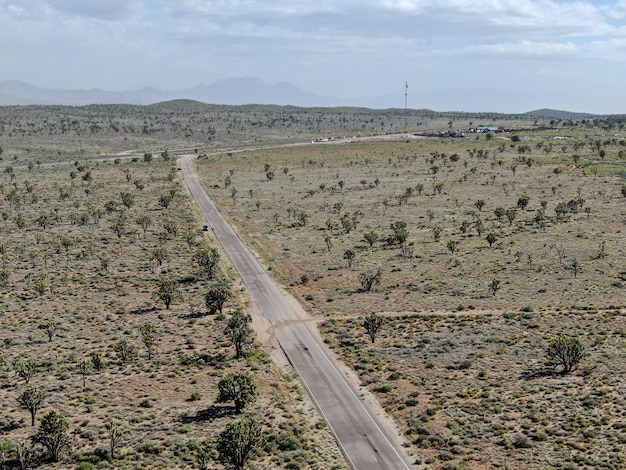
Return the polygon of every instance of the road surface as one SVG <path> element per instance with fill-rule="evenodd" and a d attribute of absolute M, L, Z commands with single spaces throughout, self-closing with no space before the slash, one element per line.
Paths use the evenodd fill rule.
<path fill-rule="evenodd" d="M 213 204 L 197 179 L 193 166 L 194 155 L 182 156 L 180 161 L 182 174 L 191 193 L 206 219 L 209 226 L 231 259 L 260 309 L 274 327 L 276 337 L 289 361 L 299 374 L 312 400 L 327 422 L 348 462 L 356 470 L 399 470 L 411 468 L 393 442 L 358 395 L 331 360 L 293 309 L 282 292 L 268 275 L 267 271 Z"/>

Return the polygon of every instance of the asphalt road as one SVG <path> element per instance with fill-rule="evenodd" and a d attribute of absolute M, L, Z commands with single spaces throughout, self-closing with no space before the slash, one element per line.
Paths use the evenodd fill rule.
<path fill-rule="evenodd" d="M 258 306 L 274 327 L 276 337 L 291 364 L 299 374 L 312 400 L 327 422 L 347 460 L 355 470 L 399 470 L 412 468 L 368 408 L 325 352 L 288 302 L 282 292 L 269 276 L 265 268 L 228 223 L 210 199 L 198 181 L 193 166 L 193 156 L 185 156 L 180 159 L 182 174 L 191 193 L 215 235 L 230 257 Z"/>

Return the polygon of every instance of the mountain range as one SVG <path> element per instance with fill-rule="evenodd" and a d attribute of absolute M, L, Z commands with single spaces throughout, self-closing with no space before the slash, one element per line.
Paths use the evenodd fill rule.
<path fill-rule="evenodd" d="M 246 77 L 219 80 L 209 85 L 202 84 L 191 88 L 175 90 L 166 90 L 150 87 L 135 90 L 109 91 L 98 89 L 57 89 L 39 88 L 23 81 L 13 80 L 0 81 L 0 106 L 21 105 L 68 105 L 79 106 L 91 104 L 130 104 L 145 105 L 177 99 L 190 99 L 205 103 L 227 105 L 260 104 L 287 105 L 303 107 L 329 107 L 350 106 L 376 109 L 401 108 L 405 106 L 404 87 L 400 87 L 399 94 L 375 95 L 364 98 L 351 100 L 329 96 L 321 96 L 301 89 L 286 82 L 267 84 L 257 78 Z M 493 89 L 455 89 L 413 93 L 408 96 L 408 107 L 414 109 L 430 109 L 439 111 L 494 112 L 505 113 L 522 113 L 549 106 L 553 108 L 564 109 L 562 105 L 569 102 L 567 96 L 555 97 L 533 96 Z"/>

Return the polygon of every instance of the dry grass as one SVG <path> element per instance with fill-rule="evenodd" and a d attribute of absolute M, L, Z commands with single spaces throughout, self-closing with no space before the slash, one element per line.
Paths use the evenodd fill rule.
<path fill-rule="evenodd" d="M 503 138 L 376 140 L 356 143 L 202 155 L 198 165 L 210 192 L 245 238 L 314 316 L 324 320 L 322 332 L 407 433 L 406 444 L 419 462 L 433 468 L 619 468 L 624 466 L 624 289 L 626 266 L 624 255 L 623 139 L 613 137 L 615 130 L 593 128 L 591 121 L 541 133 L 522 133 L 518 143 Z M 254 468 L 347 468 L 337 448 L 293 375 L 278 369 L 258 342 L 251 345 L 247 358 L 237 361 L 223 333 L 225 318 L 203 315 L 207 283 L 191 259 L 198 248 L 217 245 L 197 228 L 203 223 L 179 181 L 173 161 L 126 161 L 45 167 L 38 162 L 81 159 L 103 153 L 255 142 L 274 138 L 366 134 L 398 130 L 403 120 L 402 111 L 310 110 L 264 107 L 223 108 L 176 102 L 150 107 L 41 107 L 3 108 L 0 118 L 2 172 L 0 176 L 0 269 L 8 274 L 8 284 L 0 288 L 2 362 L 0 369 L 1 429 L 5 442 L 24 442 L 33 433 L 27 413 L 14 400 L 25 384 L 10 367 L 15 359 L 33 359 L 38 369 L 30 382 L 49 391 L 38 417 L 55 408 L 68 416 L 74 436 L 73 454 L 56 467 L 63 468 L 89 460 L 101 468 L 192 468 L 195 442 L 216 435 L 232 417 L 227 406 L 214 406 L 217 381 L 226 371 L 248 371 L 258 381 L 262 397 L 251 411 L 261 419 L 269 441 L 284 443 L 258 455 Z M 545 375 L 544 352 L 548 339 L 563 331 L 582 337 L 590 355 L 572 376 Z M 507 122 L 499 115 L 472 116 L 450 113 L 410 112 L 408 129 L 442 129 L 453 119 L 455 128 L 484 124 L 533 126 L 519 117 Z M 158 280 L 166 275 L 180 279 L 183 298 L 167 310 L 152 297 Z M 409 236 L 403 250 L 379 240 L 370 248 L 362 235 L 375 230 L 383 241 L 396 221 L 406 221 Z M 374 346 L 368 345 L 359 318 L 373 311 L 391 317 Z M 112 464 L 104 457 L 107 441 L 103 422 L 112 419 L 125 431 L 118 458 Z M 227 305 L 227 314 L 247 304 L 247 294 L 224 256 L 220 273 L 232 282 L 237 299 Z M 138 326 L 154 323 L 160 336 L 153 361 L 147 359 Z M 106 367 L 90 371 L 84 389 L 77 365 L 92 352 L 102 353 Z M 125 337 L 137 348 L 138 357 L 123 364 L 111 346 Z M 358 276 L 368 269 L 382 269 L 381 284 L 363 293 Z M 583 198 L 582 207 L 556 220 L 556 204 Z M 126 231 L 119 239 L 110 227 L 122 211 L 128 216 Z M 60 325 L 51 342 L 38 326 L 50 318 Z M 495 207 L 516 208 L 513 224 L 495 217 Z M 169 260 L 159 267 L 151 255 L 156 248 L 165 248 Z M 148 213 L 152 221 L 145 235 L 135 219 Z M 357 226 L 347 234 L 341 219 L 346 213 Z M 545 200 L 545 228 L 534 220 Z M 160 196 L 175 195 L 168 210 L 159 205 Z M 42 214 L 55 221 L 44 230 L 36 221 Z M 133 194 L 134 204 L 124 209 L 121 192 Z M 343 255 L 347 249 L 357 254 L 350 269 Z M 304 227 L 293 223 L 302 210 L 308 216 Z M 494 278 L 501 286 L 494 297 L 488 287 Z M 521 196 L 531 198 L 525 210 L 516 206 Z M 485 238 L 490 231 L 498 237 L 491 248 Z M 476 220 L 481 219 L 484 233 L 478 236 Z M 479 198 L 486 201 L 481 211 L 474 205 Z M 400 205 L 408 187 L 413 193 Z"/>
<path fill-rule="evenodd" d="M 418 461 L 439 469 L 449 465 L 471 469 L 502 468 L 623 468 L 626 449 L 626 402 L 623 397 L 625 361 L 626 316 L 618 311 L 588 312 L 575 311 L 566 313 L 547 312 L 535 313 L 416 315 L 389 318 L 375 344 L 371 346 L 359 319 L 323 322 L 322 331 L 331 346 L 340 350 L 349 365 L 358 372 L 362 385 L 377 394 L 381 403 L 402 427 Z M 560 333 L 575 334 L 585 344 L 588 355 L 575 373 L 564 377 L 545 364 L 545 353 L 548 341 Z"/>
<path fill-rule="evenodd" d="M 625 216 L 621 191 L 622 180 L 614 174 L 602 174 L 623 165 L 619 162 L 574 167 L 566 153 L 556 152 L 547 155 L 534 151 L 530 168 L 510 149 L 507 139 L 501 142 L 508 151 L 498 152 L 499 138 L 488 143 L 432 139 L 407 142 L 374 142 L 236 153 L 229 156 L 209 156 L 199 164 L 212 193 L 248 239 L 300 296 L 314 295 L 308 306 L 319 315 L 367 311 L 503 310 L 507 309 L 592 308 L 624 305 L 624 257 L 623 231 Z M 370 248 L 363 238 L 366 232 L 375 231 L 382 241 L 392 233 L 389 227 L 395 221 L 406 221 L 408 233 L 406 251 L 379 241 Z M 382 282 L 372 293 L 360 294 L 359 274 L 366 269 L 383 269 Z M 558 203 L 583 198 L 584 207 L 557 220 L 555 209 Z M 505 216 L 499 221 L 493 211 L 498 207 L 515 210 L 516 217 L 511 225 Z M 356 215 L 357 227 L 349 233 L 343 228 L 341 217 Z M 299 227 L 294 223 L 293 210 L 308 213 L 307 226 Z M 534 221 L 542 202 L 546 203 L 544 230 Z M 351 269 L 343 258 L 346 249 L 357 252 Z M 521 195 L 531 198 L 525 211 L 516 207 Z M 400 206 L 397 198 L 411 188 L 414 194 Z M 488 290 L 493 278 L 501 283 L 495 297 Z M 263 167 L 268 163 L 275 176 L 268 182 Z M 491 248 L 485 238 L 492 231 L 498 238 Z M 575 259 L 581 266 L 575 278 L 570 267 Z M 468 154 L 480 150 L 487 154 L 486 159 Z M 433 228 L 441 228 L 440 241 L 434 239 Z M 452 239 L 458 246 L 453 254 L 447 246 Z M 480 212 L 474 205 L 478 199 L 486 201 Z M 477 233 L 476 220 L 482 220 L 482 236 Z M 303 274 L 309 279 L 305 286 L 300 282 Z M 449 159 L 454 153 L 460 157 L 455 163 Z M 441 195 L 433 190 L 441 183 Z M 466 233 L 461 232 L 464 221 L 468 226 Z M 226 177 L 231 185 L 224 189 Z"/>
<path fill-rule="evenodd" d="M 626 279 L 624 244 L 623 150 L 624 140 L 576 135 L 562 139 L 553 131 L 521 135 L 520 143 L 499 135 L 491 139 L 413 139 L 409 142 L 384 140 L 204 156 L 198 165 L 212 194 L 252 247 L 260 253 L 276 275 L 323 322 L 323 331 L 331 347 L 336 347 L 402 427 L 417 461 L 433 468 L 622 468 L 626 450 L 624 428 L 624 286 Z M 566 378 L 546 370 L 545 351 L 549 339 L 562 332 L 581 337 L 589 353 L 581 369 Z M 371 311 L 392 317 L 375 346 L 368 345 L 360 318 Z M 385 242 L 393 222 L 406 221 L 409 236 L 404 249 Z M 358 276 L 367 270 L 382 269 L 381 284 L 364 293 Z M 557 218 L 556 206 L 574 200 L 581 204 Z M 512 223 L 495 215 L 497 206 L 515 211 Z M 381 239 L 371 247 L 364 240 L 365 232 L 376 231 Z M 591 146 L 598 138 L 606 150 L 603 160 Z M 348 233 L 341 219 L 346 214 L 357 223 Z M 344 257 L 345 250 L 354 250 L 356 255 L 351 269 Z M 490 248 L 485 236 L 492 231 L 498 239 Z M 528 195 L 529 205 L 520 209 L 517 200 Z M 297 223 L 298 212 L 307 214 L 305 226 Z M 494 296 L 489 287 L 493 279 L 500 284 Z M 412 188 L 407 203 L 397 198 Z M 545 203 L 543 224 L 536 216 Z M 452 240 L 458 244 L 453 253 L 447 243 Z M 482 235 L 477 234 L 477 220 L 482 221 Z M 434 228 L 440 229 L 440 240 L 434 238 Z M 485 203 L 480 210 L 475 203 L 480 199 Z M 520 154 L 519 145 L 529 147 Z"/>
<path fill-rule="evenodd" d="M 316 426 L 320 420 L 295 377 L 278 369 L 256 342 L 250 344 L 247 358 L 235 361 L 233 348 L 222 333 L 229 313 L 247 304 L 247 295 L 223 253 L 220 274 L 231 280 L 237 298 L 226 305 L 226 317 L 207 316 L 203 298 L 209 283 L 200 273 L 192 256 L 201 247 L 216 246 L 216 242 L 198 228 L 203 224 L 179 180 L 174 162 L 158 158 L 151 164 L 128 161 L 20 169 L 1 173 L 2 213 L 0 269 L 9 273 L 8 284 L 1 288 L 0 312 L 1 324 L 0 401 L 4 404 L 0 422 L 3 441 L 24 442 L 34 433 L 28 412 L 18 409 L 16 398 L 26 384 L 11 368 L 15 360 L 33 360 L 37 369 L 29 384 L 46 389 L 48 396 L 37 417 L 53 409 L 67 415 L 74 440 L 72 457 L 68 456 L 56 467 L 65 468 L 82 461 L 94 462 L 98 468 L 194 468 L 194 443 L 206 438 L 214 438 L 235 417 L 230 405 L 215 405 L 218 380 L 229 371 L 250 372 L 259 385 L 260 401 L 248 412 L 260 418 L 268 438 L 293 439 L 292 448 L 274 446 L 273 451 L 258 454 L 256 468 L 274 468 L 290 464 L 296 468 L 346 468 L 327 428 Z M 159 279 L 170 276 L 179 280 L 182 298 L 167 309 L 153 297 Z M 114 419 L 125 433 L 115 462 L 106 460 L 107 438 L 104 421 Z M 153 360 L 148 360 L 138 327 L 150 323 L 156 326 L 158 337 Z M 101 353 L 105 366 L 100 372 L 90 368 L 84 389 L 77 365 L 83 360 L 90 361 L 90 353 Z M 137 358 L 122 363 L 112 345 L 125 338 L 137 349 Z M 128 225 L 119 239 L 110 227 L 123 211 Z M 38 326 L 49 320 L 59 325 L 51 341 Z M 151 256 L 156 248 L 164 249 L 169 259 L 160 267 Z M 135 220 L 147 214 L 152 221 L 145 234 Z M 43 214 L 56 221 L 44 229 L 35 221 Z M 134 202 L 128 209 L 122 205 L 121 192 L 131 193 Z M 158 204 L 160 196 L 175 194 L 167 210 Z"/>

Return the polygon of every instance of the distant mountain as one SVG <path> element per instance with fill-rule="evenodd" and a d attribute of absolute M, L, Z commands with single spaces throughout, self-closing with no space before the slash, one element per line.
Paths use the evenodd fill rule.
<path fill-rule="evenodd" d="M 306 91 L 284 82 L 268 85 L 256 78 L 247 77 L 245 78 L 233 78 L 226 80 L 219 80 L 210 85 L 199 85 L 189 89 L 173 90 L 163 90 L 151 87 L 135 90 L 115 92 L 96 89 L 86 90 L 70 90 L 38 88 L 25 82 L 12 80 L 0 82 L 0 105 L 30 105 L 34 104 L 47 105 L 130 104 L 149 104 L 178 99 L 191 99 L 207 103 L 231 105 L 258 104 L 290 105 L 306 107 L 326 107 L 347 105 L 347 101 L 331 97 L 323 97 Z"/>
<path fill-rule="evenodd" d="M 405 99 L 403 87 L 397 94 L 375 95 L 356 100 L 350 100 L 334 97 L 321 96 L 304 90 L 285 82 L 267 84 L 257 78 L 246 77 L 219 80 L 209 85 L 202 84 L 189 89 L 165 90 L 151 87 L 116 92 L 97 89 L 83 90 L 48 89 L 36 87 L 25 82 L 12 80 L 0 81 L 0 106 L 13 105 L 72 105 L 76 106 L 92 104 L 132 104 L 145 105 L 181 99 L 188 99 L 210 104 L 227 105 L 264 104 L 306 107 L 360 107 L 376 109 L 405 108 Z M 453 89 L 415 92 L 414 88 L 408 96 L 407 106 L 411 109 L 429 109 L 440 112 L 482 112 L 520 114 L 529 109 L 540 109 L 545 107 L 562 108 L 573 99 L 566 95 L 529 95 L 490 88 L 480 89 Z M 568 117 L 584 113 L 568 113 L 563 111 Z M 541 115 L 542 119 L 554 116 Z M 536 110 L 533 115 L 540 116 Z"/>

